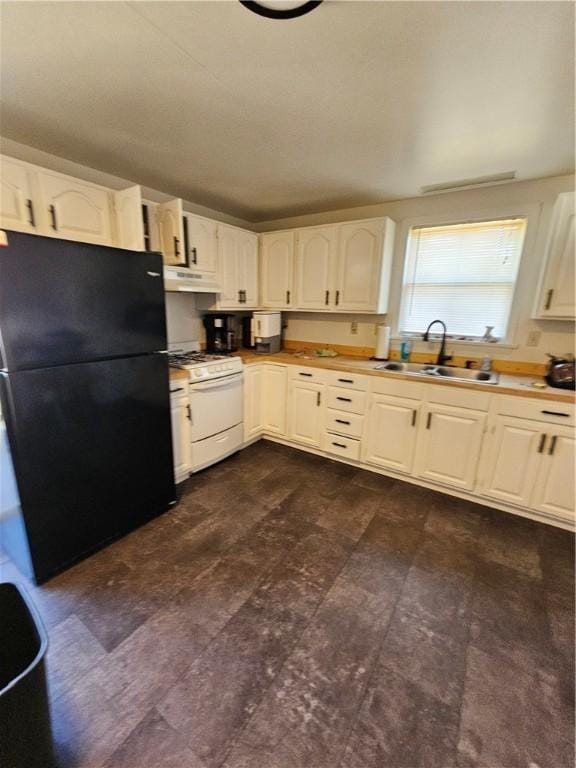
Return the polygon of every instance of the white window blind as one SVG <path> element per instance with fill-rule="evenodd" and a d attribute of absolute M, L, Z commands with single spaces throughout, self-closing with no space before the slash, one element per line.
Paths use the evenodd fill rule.
<path fill-rule="evenodd" d="M 446 323 L 450 336 L 482 337 L 487 325 L 494 326 L 493 336 L 505 338 L 515 284 L 520 261 L 527 222 L 526 217 L 440 226 L 412 227 L 408 239 L 400 317 L 400 332 L 422 333 L 433 319 L 441 319 Z"/>

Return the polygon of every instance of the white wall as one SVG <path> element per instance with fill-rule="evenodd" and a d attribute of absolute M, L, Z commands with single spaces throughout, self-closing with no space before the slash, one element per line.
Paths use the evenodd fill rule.
<path fill-rule="evenodd" d="M 169 345 L 184 341 L 202 341 L 204 337 L 201 316 L 196 307 L 196 298 L 194 294 L 169 292 L 166 295 L 166 316 L 168 341 Z"/>
<path fill-rule="evenodd" d="M 510 348 L 488 346 L 488 352 L 494 358 L 540 362 L 545 362 L 545 352 L 561 354 L 574 350 L 574 326 L 572 322 L 532 320 L 531 314 L 544 255 L 546 240 L 553 206 L 558 194 L 574 189 L 574 176 L 566 175 L 409 199 L 369 206 L 271 221 L 258 225 L 259 231 L 269 231 L 389 215 L 397 225 L 389 316 L 375 318 L 363 316 L 324 314 L 285 313 L 287 339 L 362 346 L 370 346 L 374 341 L 374 323 L 384 320 L 394 327 L 397 317 L 408 223 L 415 219 L 443 219 L 452 217 L 459 219 L 482 214 L 496 215 L 500 212 L 530 210 L 529 230 L 514 301 L 514 326 Z M 487 353 L 485 346 L 458 345 L 451 349 L 457 354 L 476 356 Z M 540 332 L 540 338 L 537 347 L 527 346 L 528 336 L 531 331 Z M 355 336 L 350 333 L 351 319 L 359 319 L 359 333 Z M 437 345 L 418 343 L 414 348 L 419 351 L 434 349 Z"/>

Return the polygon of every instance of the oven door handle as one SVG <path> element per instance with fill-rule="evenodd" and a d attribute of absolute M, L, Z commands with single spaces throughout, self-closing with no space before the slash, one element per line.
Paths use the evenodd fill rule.
<path fill-rule="evenodd" d="M 241 382 L 243 377 L 242 373 L 224 377 L 211 382 L 201 383 L 190 383 L 190 394 L 197 392 L 203 392 L 223 388 Z"/>

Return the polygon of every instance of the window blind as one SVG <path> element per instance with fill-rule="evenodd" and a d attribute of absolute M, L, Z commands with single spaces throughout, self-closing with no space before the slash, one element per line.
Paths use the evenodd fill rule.
<path fill-rule="evenodd" d="M 412 333 L 422 333 L 433 319 L 443 319 L 451 336 L 483 337 L 486 325 L 494 326 L 493 336 L 504 338 L 506 334 L 515 283 L 520 262 L 527 222 L 526 218 L 507 219 L 429 227 L 412 227 L 408 238 L 400 317 L 400 331 Z"/>

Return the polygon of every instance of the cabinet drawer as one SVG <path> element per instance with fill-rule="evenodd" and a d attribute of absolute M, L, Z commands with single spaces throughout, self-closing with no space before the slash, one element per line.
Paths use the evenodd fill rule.
<path fill-rule="evenodd" d="M 364 414 L 366 409 L 367 393 L 346 389 L 342 387 L 337 387 L 329 386 L 327 392 L 327 407 L 349 413 Z"/>
<path fill-rule="evenodd" d="M 327 371 L 327 383 L 333 386 L 359 390 L 364 391 L 368 391 L 368 380 L 366 376 L 335 371 Z"/>
<path fill-rule="evenodd" d="M 465 389 L 459 389 L 456 387 L 437 385 L 429 385 L 427 388 L 427 402 L 463 408 L 467 408 L 482 411 L 487 411 L 489 407 L 491 395 L 487 392 L 478 392 Z"/>
<path fill-rule="evenodd" d="M 326 414 L 326 431 L 359 438 L 362 436 L 364 417 L 356 414 L 343 412 L 328 408 Z"/>
<path fill-rule="evenodd" d="M 327 452 L 355 460 L 359 460 L 360 456 L 360 441 L 356 439 L 344 436 L 325 433 L 323 437 L 323 449 Z"/>
<path fill-rule="evenodd" d="M 423 400 L 425 391 L 425 386 L 422 382 L 409 381 L 402 379 L 394 379 L 391 374 L 387 376 L 384 375 L 380 376 L 371 376 L 371 391 L 376 394 L 389 395 L 418 400 Z"/>
<path fill-rule="evenodd" d="M 318 368 L 298 367 L 295 366 L 290 368 L 290 377 L 292 380 L 296 380 L 312 382 L 325 383 L 326 379 L 326 371 Z"/>
<path fill-rule="evenodd" d="M 499 396 L 496 405 L 496 410 L 498 414 L 557 424 L 572 426 L 575 422 L 575 405 L 568 403 L 562 403 L 540 399 L 531 399 L 523 397 L 505 396 Z"/>

